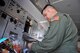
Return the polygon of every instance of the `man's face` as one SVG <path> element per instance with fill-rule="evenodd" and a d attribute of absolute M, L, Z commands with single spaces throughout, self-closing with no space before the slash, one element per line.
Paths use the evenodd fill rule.
<path fill-rule="evenodd" d="M 55 16 L 57 11 L 52 7 L 51 6 L 47 6 L 47 8 L 43 10 L 43 15 L 48 21 L 53 17 Z"/>

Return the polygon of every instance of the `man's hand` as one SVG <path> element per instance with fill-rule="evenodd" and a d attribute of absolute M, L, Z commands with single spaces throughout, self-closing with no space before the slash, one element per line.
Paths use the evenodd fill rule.
<path fill-rule="evenodd" d="M 28 48 L 31 49 L 33 42 L 29 43 L 28 44 Z"/>

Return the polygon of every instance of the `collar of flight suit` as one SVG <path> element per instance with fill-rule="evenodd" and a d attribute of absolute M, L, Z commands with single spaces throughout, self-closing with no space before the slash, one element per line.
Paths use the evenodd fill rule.
<path fill-rule="evenodd" d="M 52 17 L 50 21 L 51 22 L 55 21 L 59 21 L 59 17 Z M 59 16 L 60 12 L 59 12 L 55 15 Z"/>

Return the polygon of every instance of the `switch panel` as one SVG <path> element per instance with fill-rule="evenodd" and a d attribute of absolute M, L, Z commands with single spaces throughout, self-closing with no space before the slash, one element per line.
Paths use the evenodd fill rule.
<path fill-rule="evenodd" d="M 5 30 L 7 22 L 8 22 L 9 16 L 5 13 L 1 11 L 0 12 L 0 38 L 1 38 Z"/>
<path fill-rule="evenodd" d="M 24 18 L 26 14 L 26 11 L 19 5 L 18 4 L 18 3 L 13 0 L 11 0 L 10 4 L 9 5 L 6 9 L 7 10 L 5 10 L 7 14 L 8 14 L 14 18 L 15 18 L 22 21 L 24 24 L 25 18 Z"/>

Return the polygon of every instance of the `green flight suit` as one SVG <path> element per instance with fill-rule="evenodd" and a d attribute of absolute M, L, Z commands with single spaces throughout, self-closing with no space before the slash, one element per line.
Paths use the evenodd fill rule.
<path fill-rule="evenodd" d="M 74 23 L 68 14 L 58 13 L 57 15 L 59 16 L 59 20 L 55 20 L 51 22 L 50 21 L 50 26 L 48 30 L 44 36 L 44 39 L 40 42 L 33 43 L 32 46 L 31 50 L 38 53 L 77 53 L 77 49 L 76 51 L 77 47 L 76 49 L 77 43 L 77 29 Z"/>

